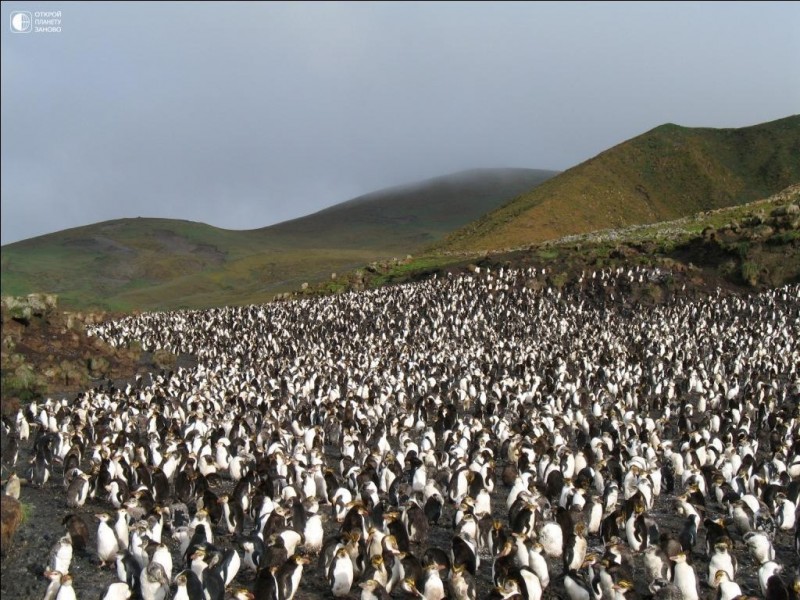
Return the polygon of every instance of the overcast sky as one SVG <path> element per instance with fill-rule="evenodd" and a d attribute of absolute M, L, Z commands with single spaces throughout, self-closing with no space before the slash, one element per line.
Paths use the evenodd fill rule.
<path fill-rule="evenodd" d="M 76 3 L 2 2 L 2 244 L 108 219 L 139 216 L 181 218 L 233 229 L 256 228 L 303 215 L 377 189 L 475 167 L 569 168 L 609 147 L 668 121 L 688 126 L 742 127 L 800 113 L 800 2 L 718 3 L 319 3 Z M 61 32 L 13 33 L 10 13 L 61 11 Z"/>

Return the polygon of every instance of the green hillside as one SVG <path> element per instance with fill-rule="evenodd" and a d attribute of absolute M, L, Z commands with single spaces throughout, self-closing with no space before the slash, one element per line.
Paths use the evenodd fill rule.
<path fill-rule="evenodd" d="M 446 251 L 466 251 L 514 248 L 563 236 L 596 230 L 673 219 L 700 211 L 740 204 L 772 194 L 800 180 L 800 114 L 776 121 L 740 129 L 686 128 L 671 124 L 663 125 L 612 148 L 568 170 L 448 236 L 435 248 Z"/>
<path fill-rule="evenodd" d="M 302 283 L 330 279 L 332 273 L 354 268 L 376 260 L 412 253 L 556 174 L 552 172 L 527 169 L 488 169 L 459 173 L 364 196 L 299 219 L 259 229 L 244 231 L 225 230 L 189 221 L 140 218 L 109 221 L 66 230 L 2 246 L 2 295 L 19 295 L 38 292 L 58 293 L 61 306 L 76 308 L 94 307 L 113 310 L 191 308 L 260 302 L 273 298 L 274 293 L 299 289 Z"/>

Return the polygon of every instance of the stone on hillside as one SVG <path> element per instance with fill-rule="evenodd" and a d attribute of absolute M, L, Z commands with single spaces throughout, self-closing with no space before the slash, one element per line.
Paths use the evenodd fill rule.
<path fill-rule="evenodd" d="M 768 225 L 763 224 L 759 225 L 752 230 L 751 237 L 755 239 L 764 239 L 768 238 L 773 235 L 774 229 Z"/>

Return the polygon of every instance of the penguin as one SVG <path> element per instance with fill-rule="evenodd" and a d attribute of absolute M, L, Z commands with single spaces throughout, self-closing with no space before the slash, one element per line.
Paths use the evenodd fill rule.
<path fill-rule="evenodd" d="M 469 573 L 464 564 L 456 564 L 454 563 L 451 570 L 450 577 L 448 581 L 448 588 L 452 600 L 476 600 L 477 596 L 477 586 L 473 575 Z"/>
<path fill-rule="evenodd" d="M 739 585 L 729 577 L 728 573 L 724 570 L 720 570 L 715 573 L 712 587 L 717 590 L 716 600 L 732 600 L 742 595 L 742 591 Z"/>
<path fill-rule="evenodd" d="M 513 569 L 507 580 L 515 581 L 524 600 L 541 600 L 543 591 L 541 583 L 539 579 L 531 569 L 524 567 Z"/>
<path fill-rule="evenodd" d="M 31 474 L 30 479 L 32 484 L 37 487 L 42 488 L 50 478 L 51 474 L 51 463 L 46 457 L 44 452 L 37 452 L 31 460 Z"/>
<path fill-rule="evenodd" d="M 226 587 L 230 585 L 237 574 L 241 566 L 241 559 L 235 548 L 228 548 L 222 555 L 221 559 L 214 567 L 215 570 L 219 575 Z"/>
<path fill-rule="evenodd" d="M 697 539 L 697 533 L 698 515 L 694 514 L 691 514 L 687 516 L 680 534 L 679 535 L 679 539 L 683 551 L 690 557 Z"/>
<path fill-rule="evenodd" d="M 570 570 L 564 577 L 564 586 L 570 600 L 591 600 L 599 596 L 593 591 L 592 582 L 588 581 L 587 573 L 583 571 Z"/>
<path fill-rule="evenodd" d="M 203 590 L 202 583 L 194 572 L 190 570 L 183 570 L 175 577 L 176 592 L 171 600 L 205 600 Z"/>
<path fill-rule="evenodd" d="M 243 529 L 244 521 L 244 512 L 240 504 L 234 502 L 230 502 L 228 494 L 223 494 L 218 497 L 217 502 L 222 506 L 222 522 L 228 534 L 241 534 Z"/>
<path fill-rule="evenodd" d="M 797 508 L 791 500 L 787 499 L 785 494 L 779 493 L 776 498 L 777 504 L 775 515 L 776 526 L 782 530 L 790 530 L 795 528 L 795 517 Z"/>
<path fill-rule="evenodd" d="M 415 500 L 411 499 L 403 512 L 403 521 L 408 532 L 409 541 L 419 543 L 426 541 L 428 536 L 428 520 L 423 510 Z"/>
<path fill-rule="evenodd" d="M 425 598 L 425 600 L 443 600 L 445 597 L 444 583 L 439 573 L 439 569 L 436 563 L 432 563 L 423 568 L 423 576 L 419 586 L 420 590 Z"/>
<path fill-rule="evenodd" d="M 674 562 L 672 582 L 680 589 L 683 600 L 699 600 L 696 575 L 694 569 L 687 561 L 687 554 L 682 552 L 670 558 Z"/>
<path fill-rule="evenodd" d="M 463 566 L 468 573 L 474 577 L 480 562 L 475 544 L 470 538 L 458 534 L 453 536 L 452 541 L 452 564 L 454 569 L 458 565 Z"/>
<path fill-rule="evenodd" d="M 280 567 L 273 565 L 263 567 L 258 572 L 253 592 L 254 600 L 281 600 L 280 584 L 277 579 L 276 574 Z"/>
<path fill-rule="evenodd" d="M 359 583 L 359 587 L 363 590 L 360 596 L 361 600 L 390 600 L 391 597 L 383 585 L 382 585 L 377 581 L 373 579 L 369 579 L 369 580 Z"/>
<path fill-rule="evenodd" d="M 562 526 L 555 522 L 551 521 L 543 524 L 539 534 L 539 540 L 543 547 L 545 555 L 551 558 L 560 558 L 563 554 L 564 546 Z"/>
<path fill-rule="evenodd" d="M 234 600 L 254 600 L 255 597 L 254 594 L 245 588 L 239 588 L 231 591 L 231 598 Z"/>
<path fill-rule="evenodd" d="M 159 563 L 152 562 L 141 572 L 139 589 L 142 600 L 166 600 L 169 593 L 169 581 L 163 568 Z"/>
<path fill-rule="evenodd" d="M 66 574 L 61 577 L 61 583 L 56 596 L 56 600 L 76 600 L 76 594 L 73 585 L 73 576 Z"/>
<path fill-rule="evenodd" d="M 403 600 L 414 600 L 418 599 L 425 600 L 423 595 L 416 586 L 416 582 L 413 578 L 407 577 L 402 580 L 397 587 L 397 591 L 399 592 L 399 598 Z"/>
<path fill-rule="evenodd" d="M 217 553 L 209 561 L 209 566 L 202 573 L 201 579 L 204 592 L 204 596 L 206 600 L 223 600 L 225 593 L 225 586 L 224 573 L 222 570 L 222 565 L 219 561 Z M 235 553 L 235 550 L 231 549 L 230 550 Z"/>
<path fill-rule="evenodd" d="M 783 567 L 774 561 L 768 561 L 760 566 L 758 573 L 759 582 L 762 593 L 765 597 L 767 596 L 768 584 L 772 577 L 779 577 L 779 573 L 783 570 Z M 773 585 L 773 592 L 778 591 L 777 586 Z"/>
<path fill-rule="evenodd" d="M 74 514 L 67 514 L 62 521 L 66 529 L 71 541 L 74 550 L 81 554 L 85 552 L 89 539 L 89 532 L 88 527 L 84 519 L 80 515 Z"/>
<path fill-rule="evenodd" d="M 110 561 L 115 560 L 119 549 L 119 545 L 116 534 L 109 524 L 110 516 L 106 513 L 96 514 L 99 521 L 97 533 L 97 551 L 100 562 L 100 569 L 105 568 Z"/>
<path fill-rule="evenodd" d="M 437 491 L 429 496 L 425 502 L 423 509 L 425 516 L 427 519 L 429 524 L 437 526 L 441 517 L 444 501 L 443 497 Z"/>
<path fill-rule="evenodd" d="M 51 550 L 48 563 L 51 569 L 65 574 L 69 572 L 69 568 L 72 560 L 73 552 L 73 546 L 69 535 L 65 535 L 58 540 Z"/>
<path fill-rule="evenodd" d="M 578 523 L 574 528 L 574 533 L 568 536 L 564 543 L 563 559 L 564 571 L 565 573 L 570 571 L 579 569 L 585 560 L 587 549 L 587 541 L 583 534 L 584 534 L 585 527 L 583 523 Z"/>
<path fill-rule="evenodd" d="M 644 552 L 644 563 L 646 579 L 649 586 L 658 580 L 669 580 L 671 571 L 671 562 L 662 548 L 658 545 L 650 545 Z"/>
<path fill-rule="evenodd" d="M 115 582 L 110 584 L 101 598 L 101 600 L 127 600 L 132 597 L 132 592 L 127 583 L 121 582 Z"/>
<path fill-rule="evenodd" d="M 142 569 L 138 562 L 129 551 L 119 551 L 116 555 L 115 560 L 116 572 L 119 580 L 127 583 L 134 595 L 138 596 L 138 592 L 140 583 L 140 578 Z"/>
<path fill-rule="evenodd" d="M 716 589 L 717 585 L 716 576 L 717 572 L 721 570 L 727 573 L 728 577 L 733 581 L 737 571 L 737 560 L 729 551 L 728 544 L 723 541 L 718 541 L 714 547 L 714 553 L 711 555 L 708 567 L 708 582 L 711 587 Z"/>
<path fill-rule="evenodd" d="M 775 574 L 768 578 L 764 594 L 765 600 L 790 600 L 789 591 L 779 575 Z"/>
<path fill-rule="evenodd" d="M 67 490 L 66 499 L 66 504 L 68 508 L 82 507 L 88 498 L 90 486 L 89 481 L 89 477 L 83 473 L 79 473 L 71 482 Z"/>
<path fill-rule="evenodd" d="M 250 536 L 240 543 L 244 551 L 243 565 L 248 569 L 256 573 L 257 573 L 261 565 L 266 549 L 264 543 L 259 536 L 253 535 L 255 536 Z"/>
<path fill-rule="evenodd" d="M 705 548 L 706 556 L 710 556 L 712 554 L 714 546 L 721 540 L 731 540 L 730 536 L 726 526 L 725 527 L 723 519 L 714 520 L 706 518 L 703 523 L 706 533 L 705 540 Z"/>
<path fill-rule="evenodd" d="M 327 578 L 334 597 L 344 597 L 348 596 L 354 580 L 354 573 L 353 564 L 347 551 L 345 548 L 340 548 L 336 553 L 327 574 Z"/>
<path fill-rule="evenodd" d="M 764 532 L 748 532 L 743 538 L 756 564 L 762 564 L 766 562 L 775 560 L 775 550 L 769 537 Z"/>
<path fill-rule="evenodd" d="M 536 542 L 531 547 L 528 554 L 528 566 L 536 575 L 539 578 L 542 589 L 544 590 L 548 588 L 550 581 L 549 571 L 547 562 L 543 553 L 543 547 L 540 543 Z"/>
<path fill-rule="evenodd" d="M 621 533 L 620 529 L 621 525 L 625 523 L 625 517 L 624 512 L 621 508 L 612 511 L 601 521 L 600 538 L 602 543 L 607 544 L 613 539 L 621 537 Z"/>
<path fill-rule="evenodd" d="M 19 500 L 21 489 L 21 485 L 22 481 L 16 473 L 12 472 L 9 476 L 4 487 L 4 494 L 9 496 L 14 499 Z"/>
<path fill-rule="evenodd" d="M 374 580 L 382 586 L 386 586 L 389 582 L 390 578 L 390 574 L 387 570 L 382 554 L 376 554 L 371 557 L 370 562 L 368 567 L 363 575 L 363 580 Z"/>
<path fill-rule="evenodd" d="M 324 539 L 324 533 L 321 515 L 315 514 L 309 514 L 306 520 L 305 526 L 303 530 L 304 548 L 306 553 L 316 554 L 320 552 Z"/>
<path fill-rule="evenodd" d="M 156 548 L 151 559 L 151 562 L 157 562 L 163 567 L 166 577 L 171 582 L 172 578 L 173 563 L 171 554 L 166 544 L 161 543 L 159 544 L 155 544 Z"/>
<path fill-rule="evenodd" d="M 46 567 L 44 574 L 45 578 L 49 580 L 49 583 L 44 596 L 43 600 L 55 600 L 56 597 L 60 588 L 63 575 L 61 572 L 52 570 Z"/>
<path fill-rule="evenodd" d="M 281 593 L 282 600 L 293 600 L 294 596 L 299 588 L 304 566 L 309 564 L 310 560 L 306 557 L 294 554 L 280 567 L 276 573 L 276 577 Z"/>
<path fill-rule="evenodd" d="M 117 518 L 114 524 L 113 528 L 117 538 L 120 550 L 127 550 L 129 543 L 129 535 L 128 512 L 127 508 L 123 507 L 117 510 Z"/>
<path fill-rule="evenodd" d="M 740 536 L 743 536 L 755 528 L 755 515 L 752 509 L 747 503 L 740 499 L 731 504 L 731 514 L 735 526 Z"/>
<path fill-rule="evenodd" d="M 515 543 L 513 539 L 507 539 L 503 546 L 495 557 L 492 567 L 492 583 L 497 586 L 508 577 L 510 572 L 514 568 L 517 561 L 517 553 L 515 550 Z"/>
<path fill-rule="evenodd" d="M 588 517 L 587 532 L 589 536 L 597 535 L 600 531 L 603 515 L 603 505 L 599 496 L 593 494 L 588 497 L 584 510 Z"/>

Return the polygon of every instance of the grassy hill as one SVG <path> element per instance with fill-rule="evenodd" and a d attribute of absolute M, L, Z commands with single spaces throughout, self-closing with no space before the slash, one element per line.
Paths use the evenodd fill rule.
<path fill-rule="evenodd" d="M 19 296 L 35 292 L 57 293 L 62 307 L 116 310 L 190 308 L 261 302 L 272 298 L 275 293 L 298 289 L 303 282 L 331 279 L 331 274 L 397 255 L 404 257 L 553 176 L 555 172 L 526 169 L 487 169 L 459 173 L 360 197 L 309 216 L 268 227 L 244 231 L 224 230 L 196 222 L 145 218 L 123 219 L 88 225 L 9 244 L 2 247 L 2 294 Z"/>
<path fill-rule="evenodd" d="M 602 269 L 626 269 L 641 266 L 661 269 L 666 275 L 661 283 L 655 286 L 645 282 L 626 297 L 625 302 L 653 303 L 683 294 L 700 295 L 720 288 L 741 293 L 800 282 L 800 184 L 794 184 L 766 198 L 743 204 L 689 215 L 674 220 L 595 231 L 532 244 L 518 250 L 427 253 L 405 260 L 379 264 L 342 278 L 338 287 L 357 289 L 403 283 L 466 270 L 529 267 L 547 270 L 549 284 L 558 288 L 568 285 L 576 285 L 590 272 Z M 331 285 L 321 284 L 305 293 L 325 293 L 331 291 Z"/>
<path fill-rule="evenodd" d="M 446 237 L 436 248 L 445 251 L 464 251 L 512 248 L 594 230 L 674 219 L 700 211 L 743 203 L 768 196 L 800 180 L 800 114 L 779 120 L 741 129 L 689 128 L 666 124 L 616 146 L 566 171 Z"/>

